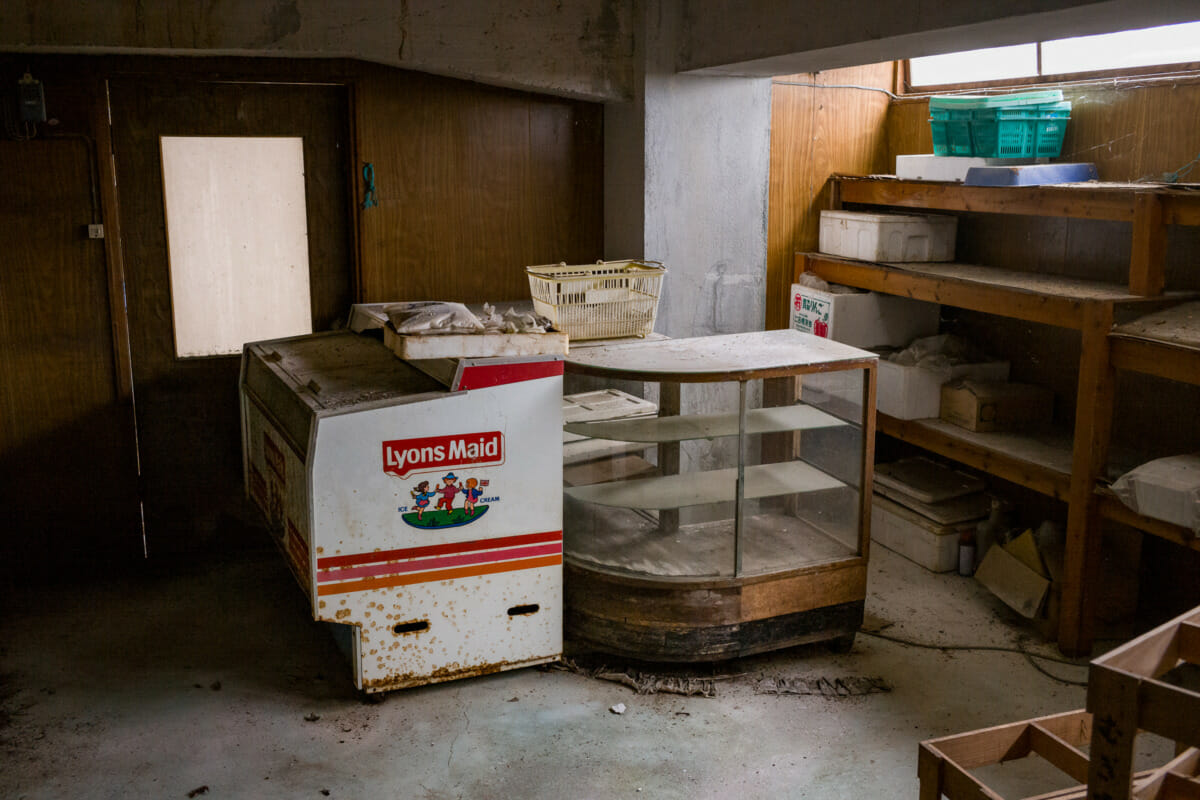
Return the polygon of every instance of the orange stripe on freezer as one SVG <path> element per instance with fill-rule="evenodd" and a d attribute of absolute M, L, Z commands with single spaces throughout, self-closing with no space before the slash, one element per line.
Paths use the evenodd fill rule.
<path fill-rule="evenodd" d="M 318 586 L 318 595 L 322 596 L 397 586 L 447 580 L 550 566 L 561 565 L 562 555 L 555 555 L 535 558 L 496 562 L 465 567 L 404 574 Z"/>

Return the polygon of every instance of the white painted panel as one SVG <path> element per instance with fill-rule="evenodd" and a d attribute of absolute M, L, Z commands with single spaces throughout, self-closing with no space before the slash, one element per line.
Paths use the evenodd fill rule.
<path fill-rule="evenodd" d="M 161 137 L 161 146 L 176 355 L 183 357 L 239 353 L 246 342 L 312 333 L 302 141 L 299 137 Z"/>

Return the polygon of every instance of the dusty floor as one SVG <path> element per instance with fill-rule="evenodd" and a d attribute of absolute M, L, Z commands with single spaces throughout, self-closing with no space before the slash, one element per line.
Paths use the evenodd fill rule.
<path fill-rule="evenodd" d="M 695 674 L 715 676 L 716 697 L 637 694 L 628 687 L 567 670 L 535 668 L 392 693 L 382 702 L 366 702 L 354 691 L 347 668 L 326 630 L 308 620 L 300 591 L 275 553 L 263 549 L 224 563 L 198 565 L 188 573 L 76 588 L 7 592 L 0 630 L 0 798 L 486 798 L 915 798 L 917 743 L 922 739 L 1083 706 L 1084 690 L 1040 675 L 1020 653 L 921 649 L 862 634 L 848 656 L 814 646 L 721 664 Z M 873 553 L 867 614 L 891 623 L 884 634 L 932 643 L 1011 646 L 1030 634 L 973 579 L 932 574 L 879 546 Z M 812 679 L 883 678 L 892 691 L 840 698 L 763 693 L 780 678 Z M 1045 791 L 1070 782 L 1055 773 L 1006 765 L 988 775 L 998 789 Z M 1047 662 L 1046 668 L 1070 680 L 1086 679 L 1083 667 Z M 1026 649 L 1057 654 L 1048 645 L 1028 640 Z M 619 702 L 628 708 L 622 716 L 609 712 Z"/>

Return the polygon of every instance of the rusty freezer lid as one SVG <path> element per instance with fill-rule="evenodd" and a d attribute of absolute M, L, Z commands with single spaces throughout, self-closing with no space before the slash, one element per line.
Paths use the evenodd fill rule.
<path fill-rule="evenodd" d="M 420 401 L 450 394 L 442 384 L 399 358 L 378 339 L 348 331 L 336 331 L 251 343 L 244 347 L 241 386 L 247 401 L 257 404 L 300 452 L 306 452 L 313 419 L 322 417 Z"/>

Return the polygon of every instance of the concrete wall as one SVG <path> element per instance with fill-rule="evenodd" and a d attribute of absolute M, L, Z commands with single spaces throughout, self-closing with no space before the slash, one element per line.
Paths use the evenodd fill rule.
<path fill-rule="evenodd" d="M 611 258 L 641 255 L 663 261 L 669 269 L 657 330 L 675 338 L 762 329 L 764 320 L 767 203 L 771 93 L 769 80 L 678 75 L 674 71 L 674 58 L 678 48 L 678 0 L 652 0 L 634 17 L 638 38 L 634 101 L 609 105 L 606 112 L 606 255 Z"/>
<path fill-rule="evenodd" d="M 677 65 L 680 71 L 695 70 L 714 74 L 771 76 L 831 69 L 939 53 L 1189 21 L 1200 16 L 1197 0 L 902 0 L 809 0 L 803 4 L 787 0 L 686 0 L 680 16 L 684 42 Z"/>
<path fill-rule="evenodd" d="M 623 99 L 631 94 L 630 69 L 632 44 L 629 0 L 523 0 L 519 2 L 406 0 L 337 0 L 267 0 L 153 1 L 6 0 L 0 4 L 0 51 L 133 52 L 147 54 L 253 55 L 287 57 L 349 57 L 488 83 L 595 100 Z"/>

